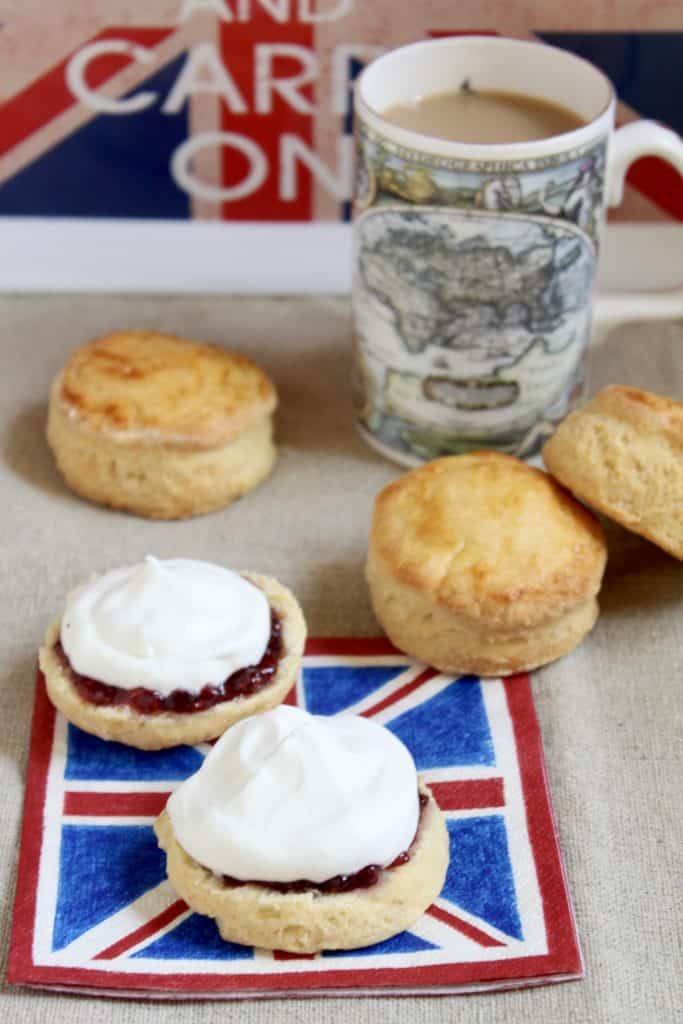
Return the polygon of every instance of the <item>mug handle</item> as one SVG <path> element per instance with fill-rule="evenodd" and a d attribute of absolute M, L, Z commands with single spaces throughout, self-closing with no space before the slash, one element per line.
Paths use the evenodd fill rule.
<path fill-rule="evenodd" d="M 675 132 L 651 120 L 641 120 L 623 126 L 616 131 L 611 139 L 608 155 L 606 178 L 606 203 L 611 207 L 619 205 L 623 198 L 625 176 L 631 164 L 641 156 L 657 156 L 672 164 L 683 177 L 683 139 Z M 600 340 L 617 324 L 627 321 L 658 319 L 671 319 L 683 316 L 683 286 L 668 291 L 597 295 L 594 308 L 594 340 Z"/>

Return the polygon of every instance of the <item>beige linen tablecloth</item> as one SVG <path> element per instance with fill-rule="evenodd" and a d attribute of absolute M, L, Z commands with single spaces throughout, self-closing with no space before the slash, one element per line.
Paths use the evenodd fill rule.
<path fill-rule="evenodd" d="M 0 728 L 0 853 L 2 978 L 6 968 L 37 647 L 67 590 L 92 573 L 154 553 L 163 557 L 189 556 L 272 573 L 292 587 L 301 600 L 312 634 L 377 634 L 363 579 L 363 563 L 373 495 L 400 471 L 365 447 L 352 428 L 348 397 L 350 326 L 346 299 L 197 298 L 61 296 L 0 298 L 0 391 L 3 434 L 0 503 L 2 558 Z M 7 1024 L 48 1021 L 52 1024 L 132 1024 L 215 1021 L 274 1024 L 467 1021 L 476 1024 L 532 1020 L 548 1024 L 675 1022 L 683 1019 L 682 786 L 683 565 L 615 526 L 609 528 L 610 557 L 597 628 L 580 649 L 561 662 L 534 674 L 534 693 L 542 727 L 553 798 L 587 966 L 585 981 L 508 993 L 464 997 L 284 999 L 223 1004 L 122 1001 L 4 988 L 0 993 L 0 1020 Z M 68 492 L 57 473 L 44 440 L 47 387 L 71 348 L 98 334 L 122 326 L 153 327 L 240 347 L 272 373 L 279 390 L 278 436 L 280 456 L 276 471 L 266 484 L 226 511 L 184 523 L 154 523 L 91 506 Z M 683 324 L 637 325 L 614 332 L 594 354 L 593 389 L 611 382 L 634 384 L 683 398 Z"/>

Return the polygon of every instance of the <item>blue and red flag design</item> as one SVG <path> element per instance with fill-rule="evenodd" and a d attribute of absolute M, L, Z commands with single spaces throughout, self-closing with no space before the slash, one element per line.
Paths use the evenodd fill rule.
<path fill-rule="evenodd" d="M 68 17 L 65 5 L 23 0 L 21 16 L 10 13 L 0 25 L 0 215 L 297 222 L 348 219 L 352 172 L 352 83 L 361 68 L 381 51 L 424 37 L 485 32 L 543 39 L 588 57 L 611 77 L 619 94 L 618 122 L 653 117 L 683 132 L 679 96 L 682 88 L 683 24 L 662 5 L 649 5 L 639 23 L 616 24 L 613 4 L 596 0 L 587 23 L 583 9 L 574 16 L 560 0 L 547 0 L 539 23 L 529 25 L 527 5 L 494 0 L 483 22 L 480 2 L 460 0 L 455 17 L 452 0 L 430 0 L 430 4 L 360 4 L 347 0 L 150 0 L 138 10 L 109 0 L 90 0 L 87 13 Z M 622 219 L 654 221 L 683 219 L 683 185 L 675 170 L 657 158 L 646 158 L 632 168 L 625 202 L 616 215 Z"/>
<path fill-rule="evenodd" d="M 254 949 L 222 941 L 212 920 L 191 912 L 166 880 L 164 857 L 158 848 L 151 824 L 175 786 L 199 767 L 207 748 L 199 746 L 150 753 L 99 740 L 68 724 L 48 703 L 42 678 L 38 677 L 8 979 L 14 983 L 155 997 L 232 997 L 289 992 L 465 991 L 580 978 L 582 962 L 549 799 L 540 737 L 528 676 L 486 681 L 470 676 L 455 679 L 419 665 L 380 639 L 309 640 L 302 675 L 287 700 L 318 714 L 357 713 L 387 726 L 408 746 L 445 815 L 450 839 L 450 863 L 442 894 L 410 930 L 369 948 L 305 957 Z"/>

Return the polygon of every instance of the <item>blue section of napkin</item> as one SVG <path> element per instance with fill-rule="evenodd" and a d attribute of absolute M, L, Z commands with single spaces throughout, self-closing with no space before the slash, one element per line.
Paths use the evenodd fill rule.
<path fill-rule="evenodd" d="M 483 700 L 480 681 L 476 677 L 466 676 L 455 681 L 431 698 L 386 722 L 387 727 L 410 749 L 419 770 L 457 765 L 495 765 L 494 749 Z"/>
<path fill-rule="evenodd" d="M 518 939 L 523 939 L 504 819 L 501 814 L 447 821 L 450 843 L 450 861 L 442 896 L 493 925 L 501 931 Z"/>
<path fill-rule="evenodd" d="M 149 781 L 182 780 L 199 768 L 203 759 L 201 753 L 192 747 L 183 746 L 161 751 L 145 751 L 114 742 L 106 742 L 69 724 L 68 749 L 65 776 L 67 780 L 140 780 Z"/>
<path fill-rule="evenodd" d="M 83 933 L 126 906 L 166 879 L 165 857 L 159 848 L 152 828 L 147 826 L 89 825 L 67 825 L 62 826 L 58 893 L 53 932 L 53 949 L 60 950 Z"/>
<path fill-rule="evenodd" d="M 408 667 L 404 663 L 386 666 L 357 666 L 339 665 L 304 667 L 303 680 L 307 710 L 314 714 L 333 715 L 360 701 L 393 679 Z"/>

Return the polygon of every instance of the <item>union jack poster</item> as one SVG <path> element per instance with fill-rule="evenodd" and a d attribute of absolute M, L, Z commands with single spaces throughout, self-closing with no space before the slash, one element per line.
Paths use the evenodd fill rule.
<path fill-rule="evenodd" d="M 119 0 L 91 0 L 77 5 L 39 0 L 9 0 L 3 5 L 0 33 L 0 216 L 301 222 L 348 220 L 352 177 L 352 87 L 359 70 L 382 51 L 422 38 L 481 32 L 540 39 L 571 49 L 604 68 L 620 93 L 619 122 L 649 116 L 683 132 L 680 97 L 683 86 L 683 17 L 677 4 L 596 2 L 575 11 L 559 0 L 533 6 L 513 0 L 424 0 L 420 3 L 347 0 L 155 0 L 135 5 Z M 617 217 L 653 221 L 683 218 L 683 184 L 673 168 L 654 158 L 641 161 L 632 170 L 627 200 Z"/>
<path fill-rule="evenodd" d="M 547 788 L 540 734 L 528 676 L 483 681 L 473 676 L 454 678 L 429 670 L 396 651 L 385 639 L 309 640 L 301 678 L 287 700 L 317 714 L 357 713 L 386 726 L 407 745 L 445 815 L 450 839 L 450 865 L 441 895 L 412 928 L 384 942 L 358 950 L 303 956 L 253 949 L 222 941 L 212 919 L 192 913 L 166 880 L 164 859 L 151 826 L 173 788 L 200 766 L 206 747 L 183 747 L 151 753 L 100 740 L 66 723 L 47 700 L 43 679 L 38 676 L 8 977 L 13 983 L 91 992 L 166 998 L 272 996 L 280 994 L 458 992 L 529 985 L 582 977 L 582 961 Z"/>

